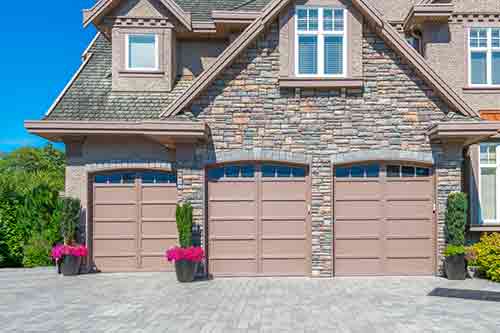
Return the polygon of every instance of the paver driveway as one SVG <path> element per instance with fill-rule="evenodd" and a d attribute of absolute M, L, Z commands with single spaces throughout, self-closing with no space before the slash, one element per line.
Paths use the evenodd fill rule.
<path fill-rule="evenodd" d="M 325 279 L 290 278 L 249 278 L 219 279 L 179 285 L 171 273 L 102 274 L 62 278 L 49 269 L 28 270 L 0 270 L 0 332 L 242 332 L 432 332 L 500 332 L 500 285 L 482 280 L 453 281 L 437 278 L 347 278 Z M 492 296 L 491 301 L 427 296 L 437 287 L 453 289 L 461 295 L 461 289 L 489 291 L 478 296 L 483 297 Z"/>

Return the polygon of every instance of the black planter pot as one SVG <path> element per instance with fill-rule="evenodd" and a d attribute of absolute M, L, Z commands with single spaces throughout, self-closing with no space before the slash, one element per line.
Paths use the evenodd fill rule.
<path fill-rule="evenodd" d="M 191 261 L 185 260 L 180 260 L 175 262 L 175 266 L 177 278 L 179 282 L 192 282 L 194 279 L 196 271 L 197 263 Z"/>
<path fill-rule="evenodd" d="M 451 280 L 465 280 L 466 276 L 466 264 L 465 257 L 462 253 L 461 255 L 448 256 L 445 260 L 445 265 L 444 265 L 446 277 Z"/>
<path fill-rule="evenodd" d="M 82 259 L 83 258 L 74 256 L 66 255 L 63 259 L 62 264 L 61 262 L 60 269 L 61 271 L 64 276 L 69 276 L 78 275 L 79 273 Z"/>

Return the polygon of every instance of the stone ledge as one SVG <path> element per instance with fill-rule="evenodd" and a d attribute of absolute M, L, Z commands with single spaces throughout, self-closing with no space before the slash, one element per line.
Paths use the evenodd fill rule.
<path fill-rule="evenodd" d="M 428 152 L 416 152 L 397 150 L 389 150 L 382 149 L 378 150 L 364 150 L 353 152 L 333 155 L 331 160 L 333 165 L 347 164 L 370 161 L 401 161 L 422 163 L 429 164 L 434 164 L 434 159 L 432 153 Z"/>
<path fill-rule="evenodd" d="M 87 172 L 96 172 L 116 170 L 123 169 L 121 170 L 128 169 L 136 169 L 158 170 L 171 171 L 173 170 L 172 163 L 167 162 L 163 161 L 145 161 L 123 160 L 113 160 L 109 161 L 92 163 L 87 164 L 86 167 Z"/>
<path fill-rule="evenodd" d="M 290 163 L 299 164 L 309 164 L 312 162 L 312 158 L 304 154 L 269 149 L 255 148 L 253 149 L 216 152 L 210 155 L 205 164 L 212 164 L 243 161 L 269 161 Z"/>

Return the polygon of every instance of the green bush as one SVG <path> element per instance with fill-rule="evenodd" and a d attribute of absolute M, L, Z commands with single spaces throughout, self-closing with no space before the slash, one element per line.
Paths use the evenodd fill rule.
<path fill-rule="evenodd" d="M 460 245 L 456 245 L 448 244 L 444 252 L 444 254 L 446 257 L 450 256 L 461 255 L 465 254 L 465 247 Z"/>
<path fill-rule="evenodd" d="M 190 203 L 186 203 L 184 204 L 178 204 L 176 208 L 176 221 L 179 237 L 180 246 L 183 248 L 191 247 L 192 239 L 191 241 L 192 233 L 193 209 Z"/>
<path fill-rule="evenodd" d="M 62 198 L 58 201 L 60 202 L 59 210 L 60 208 L 59 217 L 61 229 L 61 234 L 66 244 L 71 244 L 75 239 L 76 234 L 80 219 L 81 211 L 81 204 L 79 199 L 71 198 Z"/>
<path fill-rule="evenodd" d="M 492 233 L 490 234 L 486 233 L 481 236 L 480 242 L 473 245 L 473 247 L 476 251 L 477 255 L 477 263 L 479 266 L 481 271 L 485 273 L 486 277 L 494 281 L 500 282 L 500 233 Z"/>
<path fill-rule="evenodd" d="M 467 219 L 467 197 L 464 193 L 458 192 L 454 192 L 449 194 L 447 203 L 447 207 L 445 215 L 445 222 L 446 240 L 448 244 L 459 246 L 465 246 L 465 230 Z"/>
<path fill-rule="evenodd" d="M 42 266 L 48 266 L 52 265 L 52 260 L 50 257 L 50 253 L 52 246 L 43 236 L 37 235 L 32 237 L 24 248 L 23 266 L 28 268 Z"/>

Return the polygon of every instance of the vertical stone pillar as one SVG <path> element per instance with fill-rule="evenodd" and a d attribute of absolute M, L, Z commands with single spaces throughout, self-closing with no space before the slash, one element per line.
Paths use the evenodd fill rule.
<path fill-rule="evenodd" d="M 443 270 L 444 250 L 446 241 L 445 236 L 445 215 L 448 195 L 452 192 L 463 191 L 463 173 L 462 169 L 463 163 L 463 146 L 462 142 L 448 142 L 433 145 L 433 152 L 436 163 L 435 171 L 436 175 L 437 191 L 436 196 L 437 214 L 437 258 L 438 274 L 443 275 Z"/>

